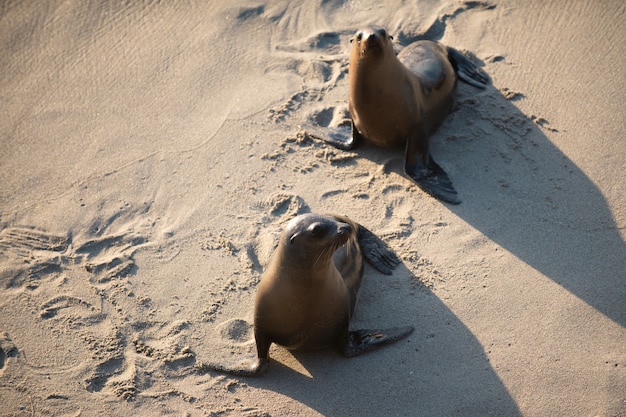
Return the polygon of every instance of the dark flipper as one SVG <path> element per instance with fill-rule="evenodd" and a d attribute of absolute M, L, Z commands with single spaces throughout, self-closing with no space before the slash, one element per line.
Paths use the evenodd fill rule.
<path fill-rule="evenodd" d="M 380 272 L 387 275 L 391 275 L 393 271 L 400 263 L 400 261 L 396 255 L 387 244 L 370 231 L 361 225 L 358 226 L 358 242 L 362 249 L 363 257 L 376 269 Z"/>
<path fill-rule="evenodd" d="M 460 201 L 450 179 L 447 174 L 432 158 L 428 149 L 428 141 L 424 126 L 421 124 L 414 128 L 413 136 L 407 139 L 405 155 L 405 174 L 414 181 L 423 191 L 440 200 L 452 204 L 458 204 L 462 201 Z"/>
<path fill-rule="evenodd" d="M 269 363 L 269 359 L 257 359 L 254 363 L 248 366 L 234 367 L 230 367 L 222 365 L 201 363 L 197 364 L 196 367 L 200 372 L 215 371 L 232 375 L 239 376 L 257 376 L 264 372 L 267 368 Z"/>
<path fill-rule="evenodd" d="M 420 188 L 432 196 L 442 201 L 452 204 L 460 204 L 460 201 L 450 179 L 444 170 L 428 154 L 426 166 L 420 162 L 413 164 L 406 164 L 405 169 L 406 174 L 418 184 Z"/>
<path fill-rule="evenodd" d="M 485 88 L 489 82 L 489 77 L 482 69 L 478 67 L 459 51 L 451 47 L 447 47 L 448 57 L 458 76 L 462 81 L 479 88 Z"/>
<path fill-rule="evenodd" d="M 357 145 L 361 137 L 353 122 L 352 123 L 351 133 L 346 127 L 330 127 L 323 129 L 315 128 L 311 127 L 307 128 L 307 132 L 311 136 L 327 143 L 336 148 L 346 151 L 354 149 Z"/>
<path fill-rule="evenodd" d="M 387 344 L 395 342 L 411 334 L 414 330 L 413 326 L 406 326 L 381 330 L 361 329 L 363 330 L 350 331 L 348 335 L 348 342 L 342 347 L 342 352 L 345 357 L 352 357 L 375 349 Z"/>

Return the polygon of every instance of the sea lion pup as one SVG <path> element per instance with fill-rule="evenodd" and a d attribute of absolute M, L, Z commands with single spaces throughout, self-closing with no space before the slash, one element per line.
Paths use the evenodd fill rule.
<path fill-rule="evenodd" d="M 322 139 L 339 148 L 346 150 L 351 149 L 363 138 L 383 147 L 403 147 L 405 151 L 405 174 L 414 181 L 427 193 L 443 201 L 454 204 L 460 203 L 451 181 L 446 173 L 433 159 L 429 151 L 429 137 L 440 125 L 452 108 L 458 78 L 478 88 L 485 88 L 489 80 L 488 76 L 457 50 L 432 41 L 422 40 L 407 45 L 396 57 L 392 43 L 393 38 L 382 28 L 368 28 L 357 31 L 351 42 L 349 69 L 349 109 L 352 120 L 352 138 L 331 133 L 328 137 Z"/>
<path fill-rule="evenodd" d="M 326 216 L 315 214 L 305 214 L 296 217 L 289 222 L 281 236 L 279 244 L 261 279 L 256 296 L 254 319 L 254 332 L 257 349 L 257 360 L 249 367 L 233 367 L 205 364 L 197 365 L 202 370 L 214 370 L 240 376 L 253 376 L 261 374 L 268 367 L 270 344 L 276 343 L 291 350 L 324 348 L 330 346 L 338 346 L 345 357 L 351 357 L 398 340 L 413 332 L 412 326 L 382 330 L 363 330 L 349 331 L 349 323 L 354 311 L 363 275 L 363 257 L 381 272 L 389 275 L 400 262 L 394 253 L 378 238 L 365 228 L 343 216 Z"/>

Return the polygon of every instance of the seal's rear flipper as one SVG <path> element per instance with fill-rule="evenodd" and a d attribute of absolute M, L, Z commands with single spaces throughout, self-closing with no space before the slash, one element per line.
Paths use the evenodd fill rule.
<path fill-rule="evenodd" d="M 415 179 L 414 180 L 421 189 L 430 195 L 444 202 L 451 204 L 457 205 L 461 203 L 461 200 L 457 197 L 457 193 L 454 189 L 450 189 L 442 185 L 442 180 L 435 176 L 426 177 Z"/>
<path fill-rule="evenodd" d="M 359 223 L 358 228 L 358 242 L 362 250 L 362 255 L 375 269 L 384 274 L 391 275 L 393 271 L 400 263 L 400 261 L 396 255 L 388 245 L 373 233 L 361 225 Z"/>
<path fill-rule="evenodd" d="M 428 155 L 425 167 L 418 159 L 414 164 L 405 163 L 405 172 L 412 180 L 416 182 L 418 186 L 427 193 L 440 200 L 452 204 L 460 204 L 460 201 L 450 179 L 445 171 Z"/>
<path fill-rule="evenodd" d="M 375 349 L 387 344 L 395 342 L 411 334 L 414 330 L 413 326 L 406 326 L 381 330 L 363 329 L 349 332 L 348 337 L 348 341 L 342 349 L 342 352 L 345 357 L 352 357 Z"/>
<path fill-rule="evenodd" d="M 451 47 L 447 47 L 448 57 L 459 78 L 469 84 L 479 88 L 485 88 L 489 82 L 489 77 L 482 69 L 478 67 L 459 51 Z"/>
<path fill-rule="evenodd" d="M 254 363 L 249 366 L 243 366 L 238 368 L 221 365 L 213 364 L 199 363 L 195 366 L 199 372 L 215 371 L 232 375 L 239 376 L 257 376 L 264 372 L 267 368 L 269 363 L 269 359 L 257 359 Z"/>

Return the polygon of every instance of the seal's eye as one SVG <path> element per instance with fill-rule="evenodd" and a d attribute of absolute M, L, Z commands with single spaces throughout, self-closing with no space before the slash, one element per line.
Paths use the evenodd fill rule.
<path fill-rule="evenodd" d="M 363 33 L 361 32 L 359 32 L 356 37 L 357 42 L 361 42 L 363 35 Z"/>
<path fill-rule="evenodd" d="M 315 223 L 308 227 L 308 229 L 312 237 L 320 237 L 324 234 L 324 230 L 323 226 L 319 223 Z"/>

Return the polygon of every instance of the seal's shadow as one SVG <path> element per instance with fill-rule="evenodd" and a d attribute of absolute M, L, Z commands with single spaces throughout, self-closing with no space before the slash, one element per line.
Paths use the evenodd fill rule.
<path fill-rule="evenodd" d="M 621 237 L 606 200 L 590 178 L 548 139 L 542 129 L 551 129 L 557 134 L 563 134 L 539 117 L 525 115 L 493 85 L 482 91 L 459 82 L 458 105 L 432 139 L 432 155 L 450 175 L 462 201 L 460 205 L 449 205 L 450 210 L 508 251 L 620 325 L 626 327 L 626 280 L 615 276 L 616 266 L 626 267 L 626 245 Z M 358 154 L 379 164 L 386 164 L 389 170 L 401 174 L 401 154 L 366 146 Z"/>
<path fill-rule="evenodd" d="M 496 415 L 517 416 L 522 414 L 487 359 L 483 348 L 471 332 L 437 296 L 427 289 L 410 290 L 411 272 L 401 265 L 391 277 L 377 273 L 373 268 L 366 266 L 362 292 L 351 328 L 383 328 L 411 324 L 415 326 L 415 332 L 407 338 L 369 353 L 347 359 L 342 357 L 336 349 L 287 353 L 283 348 L 274 348 L 271 352 L 272 359 L 268 369 L 262 377 L 245 379 L 248 385 L 281 393 L 308 406 L 323 415 L 332 416 L 362 415 L 381 416 L 391 415 L 404 416 L 426 415 L 431 416 L 470 415 Z"/>
<path fill-rule="evenodd" d="M 621 326 L 626 326 L 626 292 L 623 277 L 615 276 L 616 266 L 626 265 L 626 246 L 620 235 L 606 200 L 587 175 L 553 144 L 541 129 L 550 128 L 544 120 L 531 120 L 493 86 L 478 94 L 471 86 L 459 85 L 459 106 L 433 138 L 433 155 L 450 174 L 463 202 L 457 206 L 449 206 L 452 211 L 493 241 Z M 518 407 L 485 357 L 484 349 L 469 329 L 432 293 L 423 290 L 412 295 L 420 308 L 415 312 L 415 304 L 398 301 L 407 298 L 407 289 L 389 287 L 384 281 L 389 277 L 377 276 L 368 268 L 363 290 L 365 297 L 374 297 L 376 304 L 360 301 L 356 313 L 371 316 L 355 327 L 404 325 L 403 318 L 411 318 L 417 330 L 409 338 L 379 351 L 347 360 L 334 351 L 299 353 L 294 355 L 312 377 L 303 376 L 274 360 L 266 376 L 248 384 L 280 392 L 300 401 L 324 415 L 520 415 Z M 365 145 L 356 150 L 358 154 L 379 164 L 401 169 L 402 154 Z M 394 403 L 402 404 L 399 408 L 388 409 Z M 404 274 L 397 271 L 394 275 L 401 279 Z"/>
<path fill-rule="evenodd" d="M 474 121 L 465 138 L 442 144 L 440 159 L 448 159 L 455 166 L 454 179 L 464 203 L 450 208 L 456 214 L 499 245 L 621 326 L 626 326 L 626 283 L 625 276 L 615 276 L 615 271 L 626 269 L 626 248 L 605 198 L 589 177 L 549 140 L 542 130 L 548 128 L 559 134 L 566 134 L 550 127 L 545 120 L 538 118 L 533 122 L 493 87 L 473 105 L 460 108 L 453 122 L 468 126 L 466 120 Z M 462 86 L 460 99 L 472 102 L 470 86 Z M 478 190 L 477 194 L 470 194 L 467 190 Z"/>

